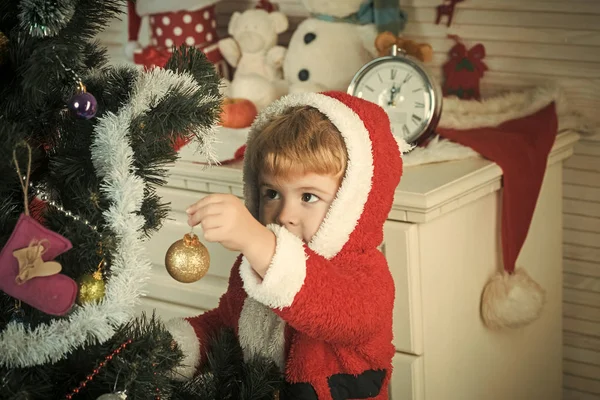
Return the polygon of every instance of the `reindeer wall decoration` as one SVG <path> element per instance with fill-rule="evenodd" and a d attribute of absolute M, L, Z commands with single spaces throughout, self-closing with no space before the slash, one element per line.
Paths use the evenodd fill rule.
<path fill-rule="evenodd" d="M 439 24 L 443 16 L 447 16 L 447 27 L 451 27 L 450 26 L 452 22 L 455 8 L 456 4 L 461 2 L 465 0 L 444 0 L 443 4 L 437 6 L 436 24 Z"/>

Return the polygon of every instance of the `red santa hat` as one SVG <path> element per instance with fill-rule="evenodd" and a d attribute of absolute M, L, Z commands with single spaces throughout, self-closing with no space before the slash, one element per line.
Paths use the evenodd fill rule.
<path fill-rule="evenodd" d="M 483 321 L 490 328 L 515 328 L 525 326 L 538 318 L 541 314 L 545 299 L 545 290 L 529 276 L 523 268 L 516 269 L 517 259 L 527 235 L 545 174 L 548 157 L 554 143 L 558 128 L 556 103 L 561 97 L 561 92 L 555 88 L 542 87 L 535 90 L 516 92 L 481 102 L 470 100 L 446 99 L 438 133 L 443 137 L 471 148 L 486 158 L 497 163 L 503 170 L 503 180 L 501 228 L 502 253 L 504 268 L 489 281 L 483 292 L 481 308 Z"/>

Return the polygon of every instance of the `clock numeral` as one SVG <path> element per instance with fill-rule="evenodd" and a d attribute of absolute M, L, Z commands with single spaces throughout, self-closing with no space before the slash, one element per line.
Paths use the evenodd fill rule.
<path fill-rule="evenodd" d="M 403 83 L 405 83 L 409 81 L 412 77 L 412 75 L 411 74 L 407 74 L 403 81 Z"/>
<path fill-rule="evenodd" d="M 372 92 L 374 92 L 374 89 L 368 85 L 365 85 L 365 88 Z"/>
<path fill-rule="evenodd" d="M 413 92 L 413 93 L 416 92 L 423 90 L 422 88 L 416 88 L 418 89 L 414 89 Z"/>
<path fill-rule="evenodd" d="M 377 75 L 380 81 L 380 83 L 383 83 L 383 80 L 379 72 L 378 71 Z"/>
<path fill-rule="evenodd" d="M 402 128 L 404 135 L 407 136 L 411 133 L 410 132 L 406 124 L 404 124 Z"/>
<path fill-rule="evenodd" d="M 412 119 L 413 123 L 418 124 L 420 121 L 421 123 L 422 118 L 414 114 L 411 117 L 411 121 Z"/>
<path fill-rule="evenodd" d="M 415 108 L 424 108 L 424 103 L 418 102 L 415 103 Z"/>
<path fill-rule="evenodd" d="M 394 80 L 396 76 L 398 71 L 396 69 L 392 69 L 391 72 L 391 80 Z"/>

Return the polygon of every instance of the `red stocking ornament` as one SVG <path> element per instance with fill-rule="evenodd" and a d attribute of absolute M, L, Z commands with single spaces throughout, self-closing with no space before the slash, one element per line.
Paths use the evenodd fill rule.
<path fill-rule="evenodd" d="M 468 50 L 459 37 L 455 35 L 447 35 L 457 43 L 451 49 L 449 53 L 450 58 L 443 66 L 444 81 L 443 88 L 443 96 L 449 96 L 454 95 L 463 99 L 480 99 L 480 81 L 488 67 L 482 61 L 485 56 L 485 48 L 481 43 L 477 44 Z"/>
<path fill-rule="evenodd" d="M 172 1 L 140 0 L 128 0 L 128 38 L 129 42 L 126 48 L 126 53 L 132 53 L 134 63 L 150 68 L 154 66 L 163 67 L 171 56 L 171 48 L 184 45 L 192 46 L 203 52 L 222 77 L 230 79 L 231 72 L 218 47 L 219 36 L 217 32 L 216 5 L 220 0 L 198 0 L 191 2 Z M 150 44 L 142 49 L 138 41 L 142 17 L 148 17 L 148 22 L 150 34 Z"/>
<path fill-rule="evenodd" d="M 74 303 L 78 289 L 76 282 L 67 276 L 58 273 L 61 268 L 60 264 L 51 260 L 72 248 L 70 241 L 62 236 L 44 227 L 29 215 L 27 200 L 27 190 L 29 178 L 29 166 L 25 180 L 23 180 L 15 156 L 14 158 L 25 195 L 25 213 L 21 215 L 9 239 L 0 252 L 0 289 L 10 296 L 46 313 L 52 315 L 64 315 L 69 311 Z"/>

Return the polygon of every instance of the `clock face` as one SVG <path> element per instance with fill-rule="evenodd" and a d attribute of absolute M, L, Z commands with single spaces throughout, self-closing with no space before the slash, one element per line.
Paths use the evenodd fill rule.
<path fill-rule="evenodd" d="M 364 73 L 355 84 L 353 95 L 380 105 L 387 113 L 390 119 L 393 135 L 404 138 L 407 142 L 411 142 L 416 138 L 426 129 L 431 119 L 433 112 L 432 98 L 430 90 L 431 85 L 423 73 L 410 64 L 397 59 L 394 59 L 379 63 L 368 69 Z"/>

